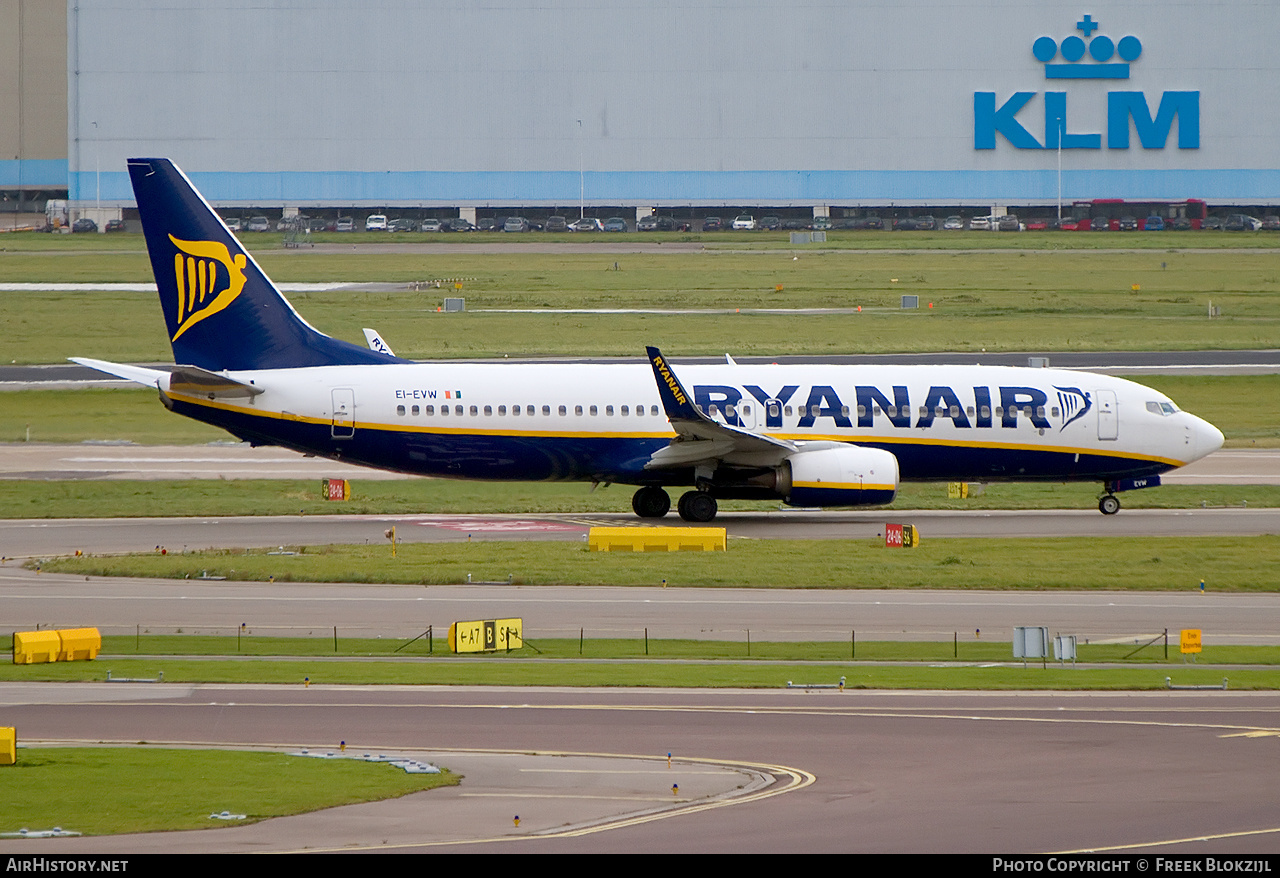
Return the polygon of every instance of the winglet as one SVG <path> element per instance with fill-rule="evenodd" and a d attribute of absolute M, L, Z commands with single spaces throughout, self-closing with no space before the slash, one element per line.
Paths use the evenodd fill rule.
<path fill-rule="evenodd" d="M 669 420 L 702 421 L 707 420 L 697 409 L 692 399 L 672 370 L 669 364 L 658 348 L 648 345 L 646 349 L 653 371 L 665 412 Z"/>

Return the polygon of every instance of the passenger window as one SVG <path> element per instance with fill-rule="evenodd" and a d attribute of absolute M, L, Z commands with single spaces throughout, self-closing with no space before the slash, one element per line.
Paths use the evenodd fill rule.
<path fill-rule="evenodd" d="M 561 405 L 558 409 L 558 414 L 561 416 L 567 416 L 567 406 Z"/>
<path fill-rule="evenodd" d="M 433 416 L 435 412 L 433 405 L 429 405 L 425 407 L 425 415 L 429 416 Z"/>
<path fill-rule="evenodd" d="M 478 415 L 478 406 L 472 405 L 469 410 L 470 416 L 474 416 Z"/>
<path fill-rule="evenodd" d="M 401 405 L 397 405 L 397 415 L 404 416 L 406 412 L 405 406 Z"/>
<path fill-rule="evenodd" d="M 866 405 L 859 405 L 857 408 L 857 413 L 860 418 L 864 417 L 866 414 Z M 879 413 L 879 408 L 877 405 L 876 412 Z"/>
<path fill-rule="evenodd" d="M 627 416 L 629 413 L 629 407 L 625 405 L 620 407 L 620 416 Z"/>
<path fill-rule="evenodd" d="M 612 405 L 607 405 L 605 408 L 605 414 L 611 417 L 614 413 L 614 409 Z"/>
<path fill-rule="evenodd" d="M 727 418 L 736 418 L 737 415 L 735 406 L 731 404 L 727 404 L 725 408 L 725 414 Z"/>
<path fill-rule="evenodd" d="M 542 405 L 542 414 L 545 416 L 550 416 L 551 412 L 551 409 L 549 405 Z"/>
<path fill-rule="evenodd" d="M 580 404 L 575 407 L 575 415 L 579 416 L 583 416 L 583 408 Z"/>
<path fill-rule="evenodd" d="M 440 414 L 443 416 L 447 416 L 450 414 L 450 410 L 448 406 L 441 406 Z"/>
<path fill-rule="evenodd" d="M 980 409 L 980 416 L 985 419 L 991 417 L 991 411 L 989 406 L 984 405 Z"/>
<path fill-rule="evenodd" d="M 951 405 L 949 409 L 949 416 L 953 419 L 958 418 L 960 414 L 959 406 L 955 405 Z"/>
<path fill-rule="evenodd" d="M 454 411 L 455 415 L 460 416 L 463 414 L 463 405 L 456 405 Z"/>
<path fill-rule="evenodd" d="M 420 411 L 419 406 L 415 405 L 411 407 L 411 413 L 414 417 L 418 416 Z"/>
<path fill-rule="evenodd" d="M 506 406 L 501 404 L 498 408 L 498 415 L 503 417 L 506 413 Z"/>
<path fill-rule="evenodd" d="M 652 416 L 657 416 L 659 413 L 658 406 L 653 405 L 650 412 Z"/>
<path fill-rule="evenodd" d="M 484 406 L 484 412 L 485 416 L 492 416 L 493 413 L 491 404 Z"/>
<path fill-rule="evenodd" d="M 850 414 L 850 410 L 847 405 L 842 407 L 841 411 L 842 417 L 847 419 Z"/>
<path fill-rule="evenodd" d="M 590 416 L 596 416 L 598 412 L 596 404 L 589 407 L 589 412 Z"/>

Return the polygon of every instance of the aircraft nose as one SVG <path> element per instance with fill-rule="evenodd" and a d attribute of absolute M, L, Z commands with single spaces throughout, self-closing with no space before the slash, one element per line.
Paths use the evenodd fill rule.
<path fill-rule="evenodd" d="M 1218 450 L 1223 446 L 1225 438 L 1222 432 L 1212 424 L 1200 418 L 1192 416 L 1192 421 L 1189 427 L 1192 439 L 1191 443 L 1194 459 L 1200 459 Z"/>

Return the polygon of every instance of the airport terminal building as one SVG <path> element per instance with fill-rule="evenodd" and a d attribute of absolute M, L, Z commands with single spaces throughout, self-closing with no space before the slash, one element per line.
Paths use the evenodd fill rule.
<path fill-rule="evenodd" d="M 63 189 L 80 208 L 127 209 L 133 200 L 124 163 L 129 156 L 167 156 L 182 166 L 215 206 L 291 209 L 432 207 L 469 210 L 495 205 L 660 207 L 742 205 L 827 211 L 888 206 L 950 205 L 980 208 L 1106 199 L 1280 206 L 1280 71 L 1274 44 L 1280 29 L 1280 5 L 1271 0 L 1040 0 L 734 0 L 621 0 L 604 4 L 578 0 L 370 0 L 355 4 L 336 0 L 78 0 L 66 3 L 0 0 L 0 15 L 15 47 L 6 59 L 0 190 Z M 56 73 L 59 49 L 65 52 L 65 82 Z M 65 45 L 50 44 L 60 26 Z M 49 134 L 65 125 L 65 141 Z"/>

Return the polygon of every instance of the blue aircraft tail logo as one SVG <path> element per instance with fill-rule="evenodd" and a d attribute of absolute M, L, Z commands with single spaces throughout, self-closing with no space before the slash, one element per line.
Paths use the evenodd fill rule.
<path fill-rule="evenodd" d="M 1063 414 L 1064 422 L 1060 428 L 1060 432 L 1070 424 L 1084 416 L 1091 408 L 1091 399 L 1089 394 L 1077 388 L 1071 387 L 1055 387 Z"/>
<path fill-rule="evenodd" d="M 246 256 L 242 253 L 231 255 L 226 244 L 214 241 L 187 241 L 176 238 L 171 234 L 167 236 L 179 252 L 174 255 L 174 267 L 177 295 L 177 329 L 171 340 L 176 341 L 191 326 L 225 309 L 239 296 L 245 285 Z"/>

